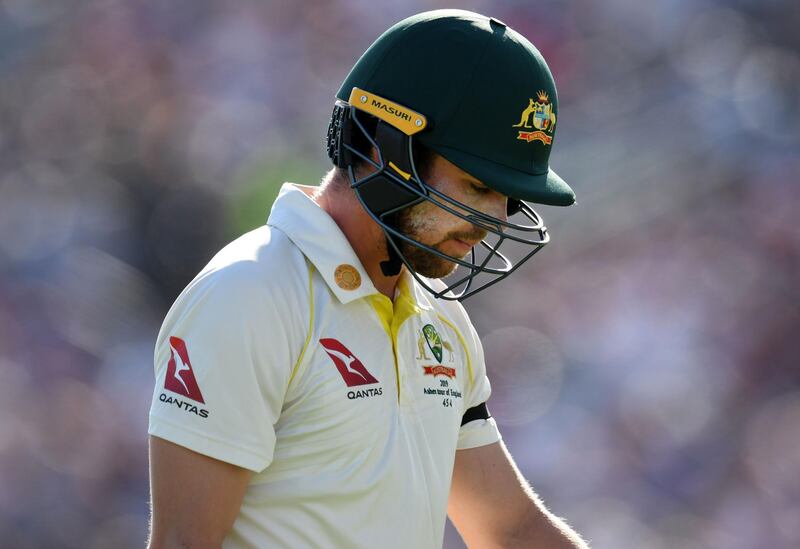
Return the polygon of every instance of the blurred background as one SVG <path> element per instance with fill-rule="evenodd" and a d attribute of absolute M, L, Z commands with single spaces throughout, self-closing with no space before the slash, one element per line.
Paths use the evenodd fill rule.
<path fill-rule="evenodd" d="M 329 167 L 323 143 L 335 91 L 357 57 L 384 29 L 405 16 L 436 7 L 462 7 L 497 17 L 525 35 L 544 53 L 556 77 L 561 101 L 552 165 L 577 192 L 578 204 L 569 208 L 540 207 L 553 243 L 510 279 L 464 302 L 483 337 L 494 394 L 489 404 L 520 467 L 552 510 L 565 517 L 596 548 L 699 549 L 800 548 L 800 355 L 795 338 L 800 328 L 800 195 L 797 178 L 800 168 L 800 4 L 786 0 L 604 0 L 478 1 L 452 2 L 337 0 L 299 2 L 180 0 L 0 0 L 0 545 L 13 548 L 144 547 L 147 528 L 147 417 L 153 386 L 153 347 L 160 322 L 179 291 L 226 242 L 263 223 L 283 180 L 315 184 Z M 449 526 L 445 547 L 464 547 Z"/>

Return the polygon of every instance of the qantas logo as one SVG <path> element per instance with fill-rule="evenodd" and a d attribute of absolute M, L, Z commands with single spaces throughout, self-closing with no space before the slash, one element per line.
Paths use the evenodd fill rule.
<path fill-rule="evenodd" d="M 168 365 L 164 386 L 168 390 L 204 404 L 204 400 L 201 392 L 194 375 L 185 342 L 181 339 L 177 337 L 169 337 L 171 355 Z"/>
<path fill-rule="evenodd" d="M 358 358 L 338 340 L 329 338 L 324 338 L 319 340 L 320 344 L 324 347 L 327 353 L 333 361 L 340 374 L 348 387 L 379 383 L 379 381 L 370 374 Z"/>

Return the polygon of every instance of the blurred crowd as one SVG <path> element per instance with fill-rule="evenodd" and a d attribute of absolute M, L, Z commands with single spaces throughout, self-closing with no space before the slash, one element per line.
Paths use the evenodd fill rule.
<path fill-rule="evenodd" d="M 0 547 L 142 548 L 148 528 L 147 418 L 153 386 L 153 347 L 159 324 L 176 295 L 222 245 L 264 222 L 279 187 L 285 180 L 315 184 L 329 167 L 323 141 L 335 92 L 355 59 L 385 28 L 406 15 L 439 7 L 462 7 L 497 17 L 530 38 L 548 59 L 558 85 L 561 110 L 551 165 L 577 191 L 578 203 L 570 208 L 540 207 L 553 241 L 510 279 L 464 302 L 483 338 L 494 393 L 489 405 L 519 466 L 549 507 L 590 540 L 593 548 L 739 549 L 800 547 L 800 354 L 793 339 L 800 329 L 800 136 L 800 8 L 790 0 L 608 0 L 424 2 L 347 0 L 214 2 L 210 0 L 0 0 Z M 445 547 L 464 546 L 449 526 Z"/>

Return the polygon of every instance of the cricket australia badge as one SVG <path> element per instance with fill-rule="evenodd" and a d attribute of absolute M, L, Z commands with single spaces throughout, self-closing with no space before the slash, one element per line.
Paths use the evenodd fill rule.
<path fill-rule="evenodd" d="M 433 364 L 423 365 L 424 374 L 434 376 L 441 375 L 452 379 L 456 377 L 456 372 L 455 368 L 443 365 L 444 351 L 448 351 L 448 362 L 453 362 L 453 349 L 451 344 L 443 339 L 432 324 L 426 324 L 422 327 L 420 336 L 418 340 L 418 349 L 419 353 L 418 360 L 430 361 L 430 357 L 427 354 L 426 350 L 430 351 L 438 364 Z"/>
<path fill-rule="evenodd" d="M 545 91 L 541 90 L 537 92 L 537 101 L 529 97 L 529 105 L 522 111 L 519 122 L 513 125 L 514 128 L 523 128 L 518 131 L 517 139 L 529 142 L 536 141 L 540 141 L 546 145 L 551 145 L 556 122 L 556 116 L 553 110 L 553 106 L 548 94 Z M 531 128 L 532 131 L 525 131 L 524 128 Z"/>

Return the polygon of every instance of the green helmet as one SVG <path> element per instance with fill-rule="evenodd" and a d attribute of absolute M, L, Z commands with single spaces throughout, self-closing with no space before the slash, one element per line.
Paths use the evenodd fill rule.
<path fill-rule="evenodd" d="M 558 99 L 552 75 L 540 52 L 524 37 L 497 19 L 462 10 L 438 10 L 411 16 L 388 29 L 361 56 L 340 87 L 328 137 L 328 151 L 335 164 L 350 171 L 352 185 L 365 208 L 385 230 L 390 244 L 390 255 L 398 253 L 397 238 L 436 252 L 391 230 L 390 214 L 426 199 L 453 211 L 464 206 L 447 200 L 419 177 L 413 157 L 414 143 L 422 144 L 509 199 L 510 213 L 520 211 L 534 222 L 533 226 L 505 223 L 490 217 L 478 224 L 496 235 L 536 246 L 532 252 L 513 265 L 492 246 L 489 254 L 505 263 L 495 270 L 485 261 L 480 265 L 445 256 L 470 270 L 469 276 L 459 282 L 469 284 L 479 271 L 503 278 L 549 241 L 540 217 L 523 201 L 562 206 L 571 205 L 576 200 L 573 191 L 548 165 L 558 117 Z M 359 159 L 373 165 L 377 171 L 359 181 L 352 166 Z M 364 140 L 378 150 L 379 162 L 374 164 L 363 144 Z M 513 230 L 538 234 L 537 238 L 512 237 Z M 464 298 L 489 284 L 469 292 L 466 287 L 457 298 Z M 377 118 L 377 128 L 366 122 Z M 478 211 L 467 219 L 474 223 Z M 436 297 L 447 297 L 440 291 Z"/>

